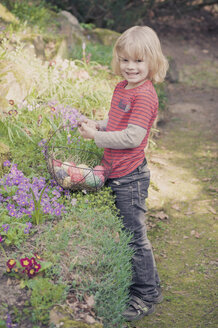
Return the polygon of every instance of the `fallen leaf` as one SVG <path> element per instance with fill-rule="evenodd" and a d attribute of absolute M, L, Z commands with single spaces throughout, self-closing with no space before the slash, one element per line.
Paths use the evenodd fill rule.
<path fill-rule="evenodd" d="M 202 180 L 203 182 L 207 182 L 213 180 L 210 178 L 203 178 Z"/>
<path fill-rule="evenodd" d="M 213 213 L 214 214 L 216 214 L 216 211 L 213 207 L 209 206 L 208 207 L 209 211 Z"/>
<path fill-rule="evenodd" d="M 87 314 L 84 318 L 84 319 L 88 324 L 92 324 L 95 323 L 95 319 L 91 316 Z"/>
<path fill-rule="evenodd" d="M 183 214 L 187 215 L 191 215 L 195 213 L 194 211 L 187 211 L 187 212 Z"/>
<path fill-rule="evenodd" d="M 180 211 L 180 208 L 178 204 L 174 204 L 170 207 L 178 211 Z"/>
<path fill-rule="evenodd" d="M 90 308 L 94 307 L 95 302 L 94 297 L 93 295 L 89 296 L 85 295 L 84 298 L 87 304 Z"/>
<path fill-rule="evenodd" d="M 218 192 L 218 188 L 211 186 L 207 189 L 210 191 L 214 192 Z"/>
<path fill-rule="evenodd" d="M 156 218 L 161 220 L 165 220 L 169 219 L 169 216 L 165 213 L 162 211 L 159 212 L 154 215 Z"/>

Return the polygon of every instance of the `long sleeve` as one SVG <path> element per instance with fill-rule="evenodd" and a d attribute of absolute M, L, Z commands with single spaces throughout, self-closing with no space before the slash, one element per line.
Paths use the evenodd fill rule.
<path fill-rule="evenodd" d="M 105 131 L 106 129 L 106 128 L 108 121 L 108 117 L 107 119 L 96 121 L 99 125 L 100 129 L 100 131 Z"/>
<path fill-rule="evenodd" d="M 139 126 L 131 124 L 129 124 L 126 129 L 125 129 L 121 131 L 111 131 L 107 132 L 101 131 L 96 132 L 95 137 L 94 139 L 97 146 L 101 148 L 122 149 L 134 148 L 139 146 L 145 137 L 147 132 L 147 130 Z"/>

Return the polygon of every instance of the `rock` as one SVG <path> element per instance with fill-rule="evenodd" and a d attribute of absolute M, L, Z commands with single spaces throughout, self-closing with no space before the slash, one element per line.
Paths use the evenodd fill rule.
<path fill-rule="evenodd" d="M 177 66 L 175 60 L 171 58 L 170 60 L 169 58 L 169 68 L 167 72 L 166 79 L 167 80 L 172 83 L 177 83 L 179 80 L 179 73 L 177 69 Z"/>
<path fill-rule="evenodd" d="M 85 36 L 83 32 L 83 30 L 79 24 L 78 20 L 70 13 L 66 11 L 61 11 L 57 16 L 57 21 L 59 24 L 59 29 L 58 33 L 59 33 L 65 36 L 65 38 L 67 45 L 68 51 L 72 50 L 75 44 L 82 44 L 83 41 L 85 41 Z"/>
<path fill-rule="evenodd" d="M 120 33 L 107 29 L 101 28 L 94 28 L 90 33 L 90 34 L 94 34 L 94 36 L 96 36 L 98 41 L 103 44 L 107 46 L 115 45 L 114 44 L 116 40 L 117 40 L 120 35 Z"/>
<path fill-rule="evenodd" d="M 69 12 L 67 11 L 61 11 L 60 14 L 61 15 L 65 17 L 66 17 L 70 24 L 74 25 L 79 29 L 82 31 L 82 28 L 80 27 L 78 19 Z"/>
<path fill-rule="evenodd" d="M 18 18 L 17 18 L 9 11 L 8 10 L 6 7 L 1 4 L 0 5 L 0 19 L 5 22 L 8 23 L 17 23 L 18 25 L 19 21 Z"/>
<path fill-rule="evenodd" d="M 47 59 L 46 58 L 45 53 L 45 44 L 43 39 L 41 35 L 39 35 L 35 38 L 34 38 L 33 42 L 35 50 L 36 56 L 43 60 Z"/>
<path fill-rule="evenodd" d="M 30 85 L 30 76 L 25 72 L 25 68 L 20 65 L 15 65 L 17 64 L 6 60 L 5 60 L 0 63 L 1 86 L 0 93 L 0 107 L 1 107 L 0 111 L 4 111 L 3 110 L 8 108 L 9 104 L 9 100 L 13 100 L 15 102 L 13 103 L 18 103 L 22 102 L 25 97 L 27 96 L 29 88 L 28 83 L 28 81 Z"/>

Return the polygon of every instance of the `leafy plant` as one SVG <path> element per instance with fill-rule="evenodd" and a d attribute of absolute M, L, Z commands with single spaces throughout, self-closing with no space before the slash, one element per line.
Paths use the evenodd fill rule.
<path fill-rule="evenodd" d="M 47 325 L 49 320 L 49 311 L 54 304 L 57 304 L 65 299 L 66 294 L 65 292 L 67 287 L 63 284 L 59 284 L 57 285 L 53 283 L 47 278 L 39 278 L 33 280 L 29 282 L 28 287 L 32 289 L 31 298 L 30 296 L 30 301 L 32 308 L 32 319 L 34 323 L 40 322 Z"/>
<path fill-rule="evenodd" d="M 41 204 L 42 198 L 43 195 L 45 191 L 49 184 L 49 183 L 44 186 L 44 188 L 40 191 L 40 195 L 38 199 L 37 200 L 36 196 L 33 191 L 31 187 L 30 190 L 33 197 L 34 205 L 34 211 L 32 213 L 32 218 L 33 224 L 39 225 L 38 224 L 43 222 L 43 215 L 44 215 Z"/>

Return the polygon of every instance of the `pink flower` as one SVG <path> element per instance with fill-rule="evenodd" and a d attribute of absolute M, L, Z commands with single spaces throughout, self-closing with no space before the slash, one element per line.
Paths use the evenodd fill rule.
<path fill-rule="evenodd" d="M 41 266 L 40 264 L 36 263 L 34 266 L 35 272 L 38 272 L 40 270 Z"/>
<path fill-rule="evenodd" d="M 11 269 L 16 265 L 16 261 L 14 259 L 10 259 L 7 261 L 7 265 L 9 269 Z"/>
<path fill-rule="evenodd" d="M 32 266 L 32 263 L 30 259 L 26 257 L 27 258 L 22 258 L 20 259 L 20 263 L 22 266 L 23 267 L 28 268 Z"/>

